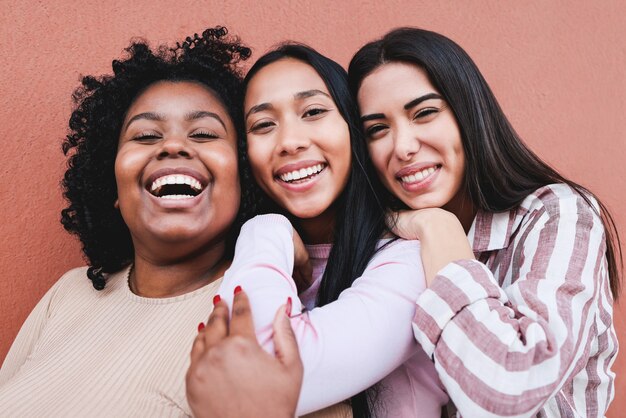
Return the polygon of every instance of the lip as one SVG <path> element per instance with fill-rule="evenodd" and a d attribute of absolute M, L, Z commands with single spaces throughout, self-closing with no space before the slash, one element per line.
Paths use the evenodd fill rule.
<path fill-rule="evenodd" d="M 294 171 L 314 166 L 319 164 L 328 165 L 325 161 L 319 160 L 305 160 L 294 163 L 291 163 L 281 167 L 273 173 L 275 178 L 283 174 Z"/>
<path fill-rule="evenodd" d="M 203 189 L 208 185 L 209 179 L 204 175 L 193 169 L 186 167 L 165 167 L 157 170 L 148 176 L 144 183 L 144 187 L 148 190 L 154 181 L 159 178 L 165 176 L 169 175 L 178 174 L 186 175 L 192 177 L 198 181 L 202 185 Z"/>
<path fill-rule="evenodd" d="M 438 176 L 441 170 L 441 164 L 423 163 L 421 164 L 417 164 L 404 168 L 396 173 L 396 180 L 405 191 L 410 192 L 421 192 L 431 186 Z M 431 174 L 426 178 L 420 181 L 409 183 L 403 182 L 400 178 L 415 173 L 431 167 L 435 168 L 435 172 Z"/>
<path fill-rule="evenodd" d="M 402 177 L 410 175 L 431 167 L 438 169 L 441 164 L 436 163 L 432 162 L 425 162 L 421 163 L 417 163 L 403 168 L 397 172 L 395 174 L 396 179 L 400 179 Z"/>
<path fill-rule="evenodd" d="M 317 160 L 305 160 L 285 165 L 275 172 L 274 181 L 283 188 L 291 192 L 299 193 L 303 193 L 308 191 L 315 186 L 320 179 L 326 174 L 328 165 L 325 161 Z M 301 183 L 289 183 L 280 179 L 280 175 L 293 171 L 314 166 L 319 164 L 325 165 L 324 166 L 323 170 L 313 177 Z"/>
<path fill-rule="evenodd" d="M 209 178 L 201 173 L 188 167 L 165 167 L 155 171 L 146 178 L 143 187 L 144 191 L 149 197 L 149 199 L 161 207 L 168 209 L 182 209 L 191 208 L 199 204 L 209 193 L 205 193 L 209 187 Z M 193 197 L 182 199 L 165 199 L 155 196 L 149 191 L 150 187 L 155 180 L 161 177 L 178 174 L 189 176 L 197 180 L 202 186 L 202 191 L 197 195 Z"/>

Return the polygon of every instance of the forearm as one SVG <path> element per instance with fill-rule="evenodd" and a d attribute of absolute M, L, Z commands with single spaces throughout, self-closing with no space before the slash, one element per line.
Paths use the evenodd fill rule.
<path fill-rule="evenodd" d="M 518 257 L 511 265 L 501 264 L 499 268 L 512 275 L 512 285 L 503 290 L 490 270 L 480 262 L 467 260 L 450 264 L 440 271 L 430 287 L 418 300 L 414 329 L 416 338 L 433 358 L 441 379 L 463 417 L 481 416 L 532 416 L 563 387 L 564 383 L 584 367 L 595 337 L 594 333 L 599 296 L 607 279 L 604 274 L 603 237 L 601 224 L 584 215 L 581 222 L 575 208 L 559 216 L 541 212 L 529 225 L 527 232 L 522 231 L 511 253 Z"/>
<path fill-rule="evenodd" d="M 311 412 L 344 400 L 377 382 L 396 368 L 418 349 L 411 332 L 410 323 L 415 311 L 415 301 L 425 286 L 419 255 L 419 245 L 415 242 L 398 242 L 380 252 L 370 263 L 363 276 L 355 280 L 352 287 L 344 291 L 337 301 L 301 315 L 297 314 L 301 308 L 296 289 L 288 272 L 291 266 L 282 258 L 270 254 L 271 263 L 264 261 L 262 251 L 284 251 L 266 240 L 290 241 L 291 237 L 283 231 L 284 227 L 262 227 L 253 234 L 245 226 L 239 239 L 244 239 L 249 256 L 245 261 L 237 255 L 222 287 L 228 289 L 240 284 L 250 297 L 255 325 L 262 344 L 268 351 L 271 347 L 268 330 L 272 315 L 280 305 L 284 304 L 287 297 L 292 297 L 294 303 L 292 325 L 302 356 L 305 374 L 298 410 L 299 414 Z"/>

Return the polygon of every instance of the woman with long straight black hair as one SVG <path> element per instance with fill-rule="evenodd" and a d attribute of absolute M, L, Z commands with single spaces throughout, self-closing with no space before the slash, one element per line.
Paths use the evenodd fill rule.
<path fill-rule="evenodd" d="M 614 395 L 614 373 L 610 370 L 618 348 L 612 320 L 612 303 L 619 290 L 619 239 L 610 213 L 588 190 L 557 173 L 525 146 L 506 118 L 484 78 L 466 52 L 447 37 L 425 30 L 405 28 L 393 31 L 360 49 L 350 63 L 349 74 L 352 92 L 357 98 L 369 151 L 378 175 L 388 190 L 387 205 L 399 211 L 391 221 L 394 232 L 407 239 L 419 239 L 428 288 L 417 300 L 417 311 L 413 324 L 415 337 L 430 356 L 449 395 L 463 417 L 520 416 L 603 416 Z"/>
<path fill-rule="evenodd" d="M 245 81 L 244 123 L 247 134 L 243 149 L 254 178 L 247 182 L 259 184 L 261 199 L 259 213 L 275 213 L 254 218 L 245 224 L 238 239 L 233 263 L 220 290 L 220 297 L 228 300 L 243 287 L 249 297 L 260 342 L 271 350 L 271 323 L 277 308 L 289 299 L 293 307 L 292 323 L 304 366 L 303 386 L 297 412 L 302 415 L 348 399 L 344 407 L 331 410 L 330 416 L 348 413 L 356 417 L 385 416 L 414 416 L 439 417 L 447 398 L 439 383 L 433 366 L 413 338 L 410 324 L 415 311 L 415 300 L 424 289 L 422 262 L 414 254 L 420 250 L 417 241 L 382 239 L 387 232 L 383 208 L 377 197 L 381 187 L 367 158 L 367 151 L 358 122 L 356 106 L 349 92 L 346 72 L 338 64 L 304 45 L 287 44 L 260 58 L 247 74 Z M 307 258 L 311 260 L 312 276 L 301 281 L 298 294 L 291 271 L 301 272 Z M 307 246 L 301 246 L 299 235 Z M 306 308 L 302 314 L 301 299 Z"/>

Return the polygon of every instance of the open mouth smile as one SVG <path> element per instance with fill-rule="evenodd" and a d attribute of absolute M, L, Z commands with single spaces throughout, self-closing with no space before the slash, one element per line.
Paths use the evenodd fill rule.
<path fill-rule="evenodd" d="M 191 199 L 199 195 L 207 187 L 198 180 L 191 176 L 183 174 L 169 174 L 157 178 L 147 186 L 148 191 L 154 196 L 163 199 L 176 200 L 187 199 Z"/>
<path fill-rule="evenodd" d="M 306 182 L 314 178 L 320 174 L 328 165 L 324 163 L 320 163 L 312 166 L 279 174 L 275 177 L 283 182 L 291 184 L 298 184 Z"/>
<path fill-rule="evenodd" d="M 422 181 L 426 180 L 437 171 L 441 168 L 441 164 L 437 164 L 437 165 L 429 167 L 407 174 L 401 176 L 397 176 L 398 181 L 404 184 L 410 184 L 424 182 Z"/>

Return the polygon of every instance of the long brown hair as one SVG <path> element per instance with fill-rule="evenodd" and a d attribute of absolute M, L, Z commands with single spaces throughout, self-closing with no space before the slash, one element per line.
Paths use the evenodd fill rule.
<path fill-rule="evenodd" d="M 623 262 L 620 238 L 613 218 L 603 203 L 584 187 L 564 177 L 533 153 L 523 142 L 506 118 L 489 86 L 473 61 L 461 47 L 445 36 L 430 31 L 414 28 L 400 28 L 392 31 L 379 40 L 367 44 L 356 53 L 349 66 L 350 89 L 355 97 L 363 79 L 380 65 L 390 62 L 404 62 L 418 66 L 426 72 L 433 85 L 442 95 L 454 113 L 460 129 L 466 160 L 464 186 L 476 208 L 493 212 L 509 210 L 516 207 L 530 194 L 539 188 L 554 183 L 564 183 L 576 190 L 601 218 L 606 234 L 606 252 L 610 285 L 614 298 L 619 295 Z M 591 201 L 590 195 L 598 201 L 599 211 Z"/>

